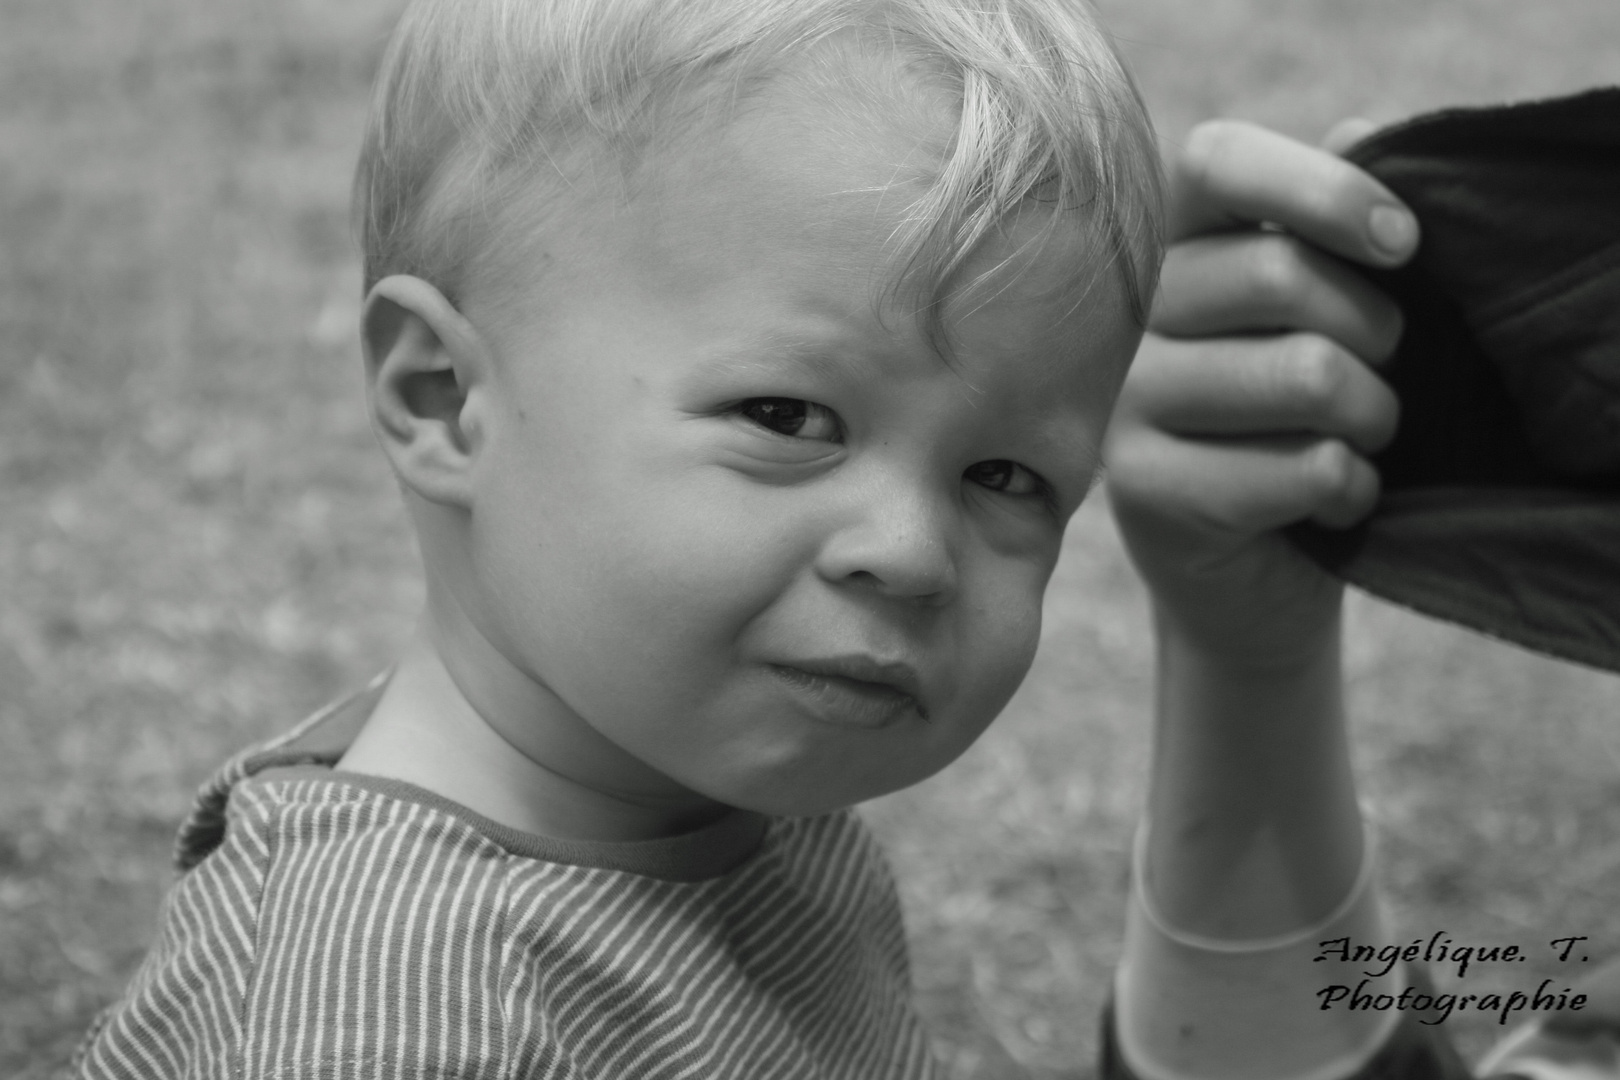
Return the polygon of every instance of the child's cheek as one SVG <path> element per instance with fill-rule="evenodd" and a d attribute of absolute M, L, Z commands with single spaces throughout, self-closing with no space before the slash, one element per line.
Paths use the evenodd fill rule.
<path fill-rule="evenodd" d="M 963 639 L 972 643 L 962 661 L 975 672 L 977 685 L 963 690 L 974 699 L 974 707 L 998 712 L 1019 686 L 1032 664 L 1040 638 L 1044 592 L 1051 571 L 1045 559 L 1031 558 L 1002 561 L 980 591 L 980 598 L 970 604 L 964 614 L 971 624 L 964 628 Z"/>

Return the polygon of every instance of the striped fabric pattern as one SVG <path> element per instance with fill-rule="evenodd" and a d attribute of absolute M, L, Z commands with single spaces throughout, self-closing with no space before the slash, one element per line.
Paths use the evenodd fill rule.
<path fill-rule="evenodd" d="M 75 1075 L 89 1078 L 410 1080 L 524 1078 L 615 1080 L 932 1077 L 934 1073 L 911 1003 L 905 944 L 892 882 L 873 840 L 852 813 L 769 821 L 759 848 L 732 871 L 687 882 L 518 855 L 462 815 L 333 773 L 245 779 L 237 765 L 222 839 L 178 881 L 166 901 L 160 937 L 124 999 L 106 1013 L 75 1059 Z"/>

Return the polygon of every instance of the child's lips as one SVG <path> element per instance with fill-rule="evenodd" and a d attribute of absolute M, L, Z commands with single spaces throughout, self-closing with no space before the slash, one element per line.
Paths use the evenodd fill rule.
<path fill-rule="evenodd" d="M 772 664 L 767 667 L 817 718 L 830 723 L 867 728 L 883 727 L 913 715 L 925 721 L 929 716 L 920 699 L 920 681 L 914 669 L 903 663 L 885 662 L 864 656 L 841 656 Z"/>

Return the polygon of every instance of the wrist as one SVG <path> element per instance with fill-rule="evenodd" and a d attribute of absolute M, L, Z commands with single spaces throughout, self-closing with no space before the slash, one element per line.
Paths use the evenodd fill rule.
<path fill-rule="evenodd" d="M 1342 645 L 1340 606 L 1337 600 L 1310 620 L 1270 620 L 1268 624 L 1251 627 L 1213 627 L 1205 624 L 1211 620 L 1180 615 L 1161 604 L 1155 604 L 1153 621 L 1160 665 L 1173 664 L 1203 679 L 1238 684 L 1252 683 L 1285 685 L 1295 681 L 1316 679 L 1326 667 L 1337 673 Z"/>

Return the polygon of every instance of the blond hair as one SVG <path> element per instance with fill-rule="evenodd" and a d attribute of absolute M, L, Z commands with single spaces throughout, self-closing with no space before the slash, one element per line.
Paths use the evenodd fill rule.
<path fill-rule="evenodd" d="M 720 84 L 739 94 L 817 43 L 852 30 L 886 42 L 958 98 L 958 123 L 943 164 L 893 240 L 929 305 L 957 287 L 951 276 L 998 223 L 1032 199 L 1069 211 L 1102 243 L 1093 267 L 1116 266 L 1138 322 L 1144 322 L 1160 258 L 1161 179 L 1151 123 L 1128 73 L 1083 0 L 413 0 L 394 35 L 379 73 L 355 185 L 355 218 L 363 252 L 366 287 L 394 272 L 422 276 L 452 297 L 467 284 L 474 256 L 499 239 L 493 227 L 504 205 L 533 191 L 537 179 L 572 183 L 565 164 L 581 146 L 638 156 L 712 105 L 703 91 Z"/>

